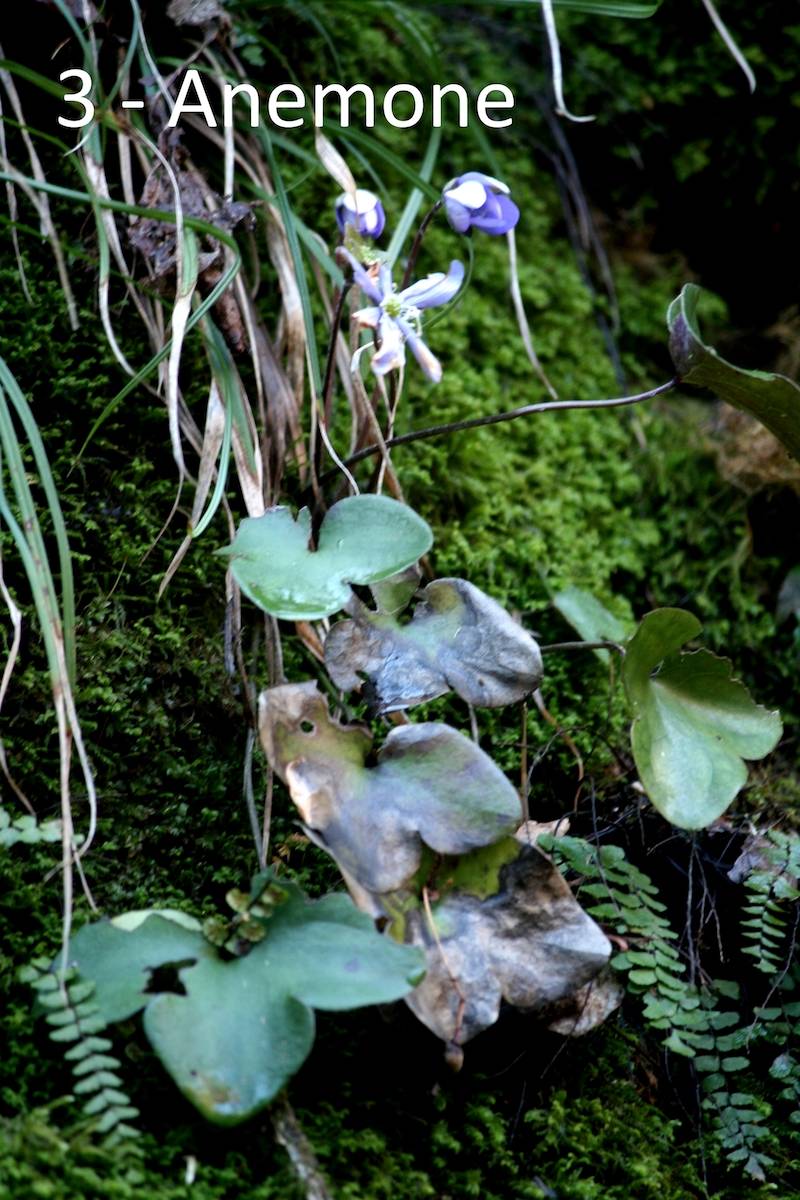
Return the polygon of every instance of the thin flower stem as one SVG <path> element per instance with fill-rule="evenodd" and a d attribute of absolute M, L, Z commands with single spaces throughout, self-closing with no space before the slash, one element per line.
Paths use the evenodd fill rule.
<path fill-rule="evenodd" d="M 615 651 L 624 656 L 625 652 L 625 648 L 619 643 L 608 640 L 603 640 L 599 641 L 569 641 L 544 645 L 539 647 L 542 653 L 553 651 L 570 650 L 576 649 L 585 650 L 610 649 Z"/>
<path fill-rule="evenodd" d="M 407 263 L 400 287 L 400 292 L 409 286 L 423 240 L 429 224 L 442 206 L 442 200 L 438 199 L 424 217 L 418 229 L 411 247 Z"/>
<path fill-rule="evenodd" d="M 644 392 L 627 397 L 596 400 L 551 401 L 538 403 L 499 413 L 434 426 L 400 435 L 387 440 L 382 447 L 375 443 L 358 451 L 346 459 L 344 465 L 348 467 L 384 449 L 390 449 L 394 447 L 474 428 L 506 422 L 525 416 L 555 410 L 597 409 L 628 406 L 650 399 L 674 389 L 681 381 L 677 376 L 667 382 Z M 332 472 L 326 472 L 325 479 Z"/>
<path fill-rule="evenodd" d="M 331 328 L 322 393 L 322 405 L 326 426 L 330 428 L 332 421 L 332 402 L 335 373 L 336 353 L 342 315 L 348 293 L 353 284 L 351 280 L 345 281 L 337 295 L 331 322 Z"/>

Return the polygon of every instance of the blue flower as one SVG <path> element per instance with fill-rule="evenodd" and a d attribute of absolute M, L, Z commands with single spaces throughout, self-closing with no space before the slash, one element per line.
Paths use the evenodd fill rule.
<path fill-rule="evenodd" d="M 479 172 L 468 172 L 448 182 L 443 191 L 443 200 L 448 220 L 453 229 L 460 233 L 466 233 L 473 227 L 490 235 L 502 235 L 512 230 L 519 220 L 519 209 L 510 198 L 508 187 L 500 181 Z"/>
<path fill-rule="evenodd" d="M 385 263 L 375 264 L 366 271 L 348 251 L 347 257 L 353 270 L 354 279 L 373 305 L 355 312 L 353 317 L 361 326 L 375 330 L 378 337 L 378 347 L 372 358 L 371 366 L 374 373 L 381 376 L 404 365 L 406 344 L 428 378 L 437 383 L 442 375 L 441 365 L 422 340 L 420 328 L 420 314 L 424 309 L 444 305 L 456 295 L 464 278 L 464 265 L 453 260 L 447 273 L 434 273 L 396 293 L 389 266 Z"/>
<path fill-rule="evenodd" d="M 340 232 L 344 233 L 348 225 L 353 226 L 358 234 L 378 239 L 385 227 L 385 214 L 379 198 L 373 193 L 364 189 L 357 189 L 355 193 L 342 193 L 335 202 L 336 219 Z"/>

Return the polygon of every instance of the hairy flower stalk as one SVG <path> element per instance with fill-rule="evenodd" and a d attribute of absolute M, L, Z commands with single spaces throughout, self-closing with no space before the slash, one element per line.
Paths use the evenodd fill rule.
<path fill-rule="evenodd" d="M 446 304 L 457 294 L 464 277 L 464 265 L 453 260 L 447 273 L 433 273 L 398 292 L 393 285 L 390 268 L 387 263 L 374 264 L 366 269 L 359 264 L 351 253 L 345 252 L 356 282 L 372 304 L 354 313 L 354 319 L 361 327 L 372 329 L 377 333 L 378 345 L 371 362 L 372 371 L 379 377 L 404 366 L 406 344 L 431 382 L 438 382 L 442 375 L 441 365 L 422 339 L 420 317 L 422 310 Z"/>

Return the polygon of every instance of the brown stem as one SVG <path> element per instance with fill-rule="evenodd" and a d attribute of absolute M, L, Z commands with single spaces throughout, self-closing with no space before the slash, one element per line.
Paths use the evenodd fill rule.
<path fill-rule="evenodd" d="M 418 229 L 411 247 L 407 263 L 400 287 L 400 291 L 404 290 L 409 284 L 425 234 L 429 225 L 443 203 L 440 198 L 431 208 L 425 216 Z"/>
<path fill-rule="evenodd" d="M 331 321 L 331 330 L 322 391 L 322 406 L 325 417 L 326 427 L 330 429 L 332 421 L 332 402 L 336 355 L 336 351 L 342 315 L 347 295 L 352 285 L 352 281 L 345 281 L 335 300 L 334 309 Z"/>
<path fill-rule="evenodd" d="M 319 1164 L 313 1147 L 302 1127 L 292 1106 L 284 1093 L 273 1104 L 270 1111 L 276 1141 L 286 1149 L 297 1177 L 303 1190 L 306 1200 L 333 1200 L 333 1194 Z"/>
<path fill-rule="evenodd" d="M 677 376 L 667 382 L 634 396 L 597 400 L 551 401 L 534 404 L 503 412 L 430 427 L 393 437 L 384 443 L 384 447 L 374 444 L 356 452 L 345 460 L 345 466 L 350 466 L 378 452 L 384 448 L 389 449 L 393 447 L 469 429 L 506 422 L 525 416 L 548 411 L 611 408 L 636 404 L 672 390 L 681 382 Z M 330 470 L 323 479 L 334 473 Z"/>

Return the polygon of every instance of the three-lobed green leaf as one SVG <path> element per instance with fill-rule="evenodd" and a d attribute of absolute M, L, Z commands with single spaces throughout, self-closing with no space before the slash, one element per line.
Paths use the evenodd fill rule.
<path fill-rule="evenodd" d="M 230 557 L 232 574 L 244 593 L 263 610 L 283 619 L 310 620 L 328 616 L 342 608 L 351 596 L 350 584 L 367 584 L 396 574 L 421 558 L 430 549 L 433 539 L 429 525 L 410 508 L 385 496 L 358 495 L 334 503 L 321 524 L 316 551 L 310 548 L 311 518 L 308 509 L 302 509 L 296 519 L 286 507 L 271 508 L 263 516 L 242 521 L 232 545 L 216 553 Z"/>
<path fill-rule="evenodd" d="M 315 1038 L 313 1008 L 340 1010 L 401 999 L 425 973 L 421 952 L 376 934 L 372 921 L 357 911 L 345 895 L 331 895 L 310 903 L 295 885 L 280 881 L 287 898 L 265 921 L 265 935 L 246 956 L 225 961 L 203 936 L 193 919 L 157 911 L 126 915 L 115 922 L 100 922 L 80 929 L 73 942 L 73 958 L 82 976 L 95 982 L 94 999 L 107 1021 L 121 1020 L 144 1007 L 144 1028 L 163 1064 L 187 1098 L 211 1121 L 231 1125 L 246 1120 L 271 1100 L 305 1061 Z M 173 991 L 162 990 L 154 972 L 175 968 Z"/>
<path fill-rule="evenodd" d="M 782 730 L 779 715 L 755 704 L 744 685 L 732 677 L 731 663 L 704 650 L 681 654 L 679 649 L 701 631 L 699 620 L 681 609 L 662 608 L 645 615 L 627 649 L 623 667 L 623 682 L 635 715 L 631 731 L 632 749 L 643 786 L 654 806 L 673 824 L 684 829 L 699 829 L 719 818 L 746 782 L 747 772 L 743 759 L 759 759 L 775 747 Z"/>

